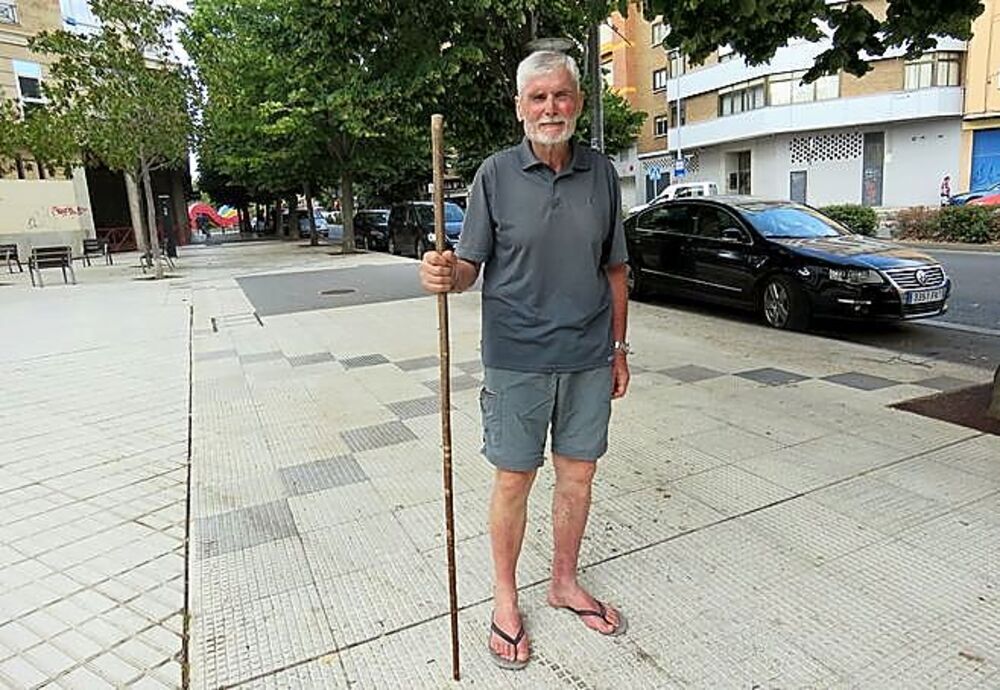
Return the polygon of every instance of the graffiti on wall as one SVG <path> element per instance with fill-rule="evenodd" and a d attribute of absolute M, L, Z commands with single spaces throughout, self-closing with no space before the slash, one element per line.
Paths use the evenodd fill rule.
<path fill-rule="evenodd" d="M 88 208 L 80 206 L 51 206 L 49 212 L 51 216 L 59 218 L 65 218 L 80 217 L 85 215 L 89 212 Z"/>

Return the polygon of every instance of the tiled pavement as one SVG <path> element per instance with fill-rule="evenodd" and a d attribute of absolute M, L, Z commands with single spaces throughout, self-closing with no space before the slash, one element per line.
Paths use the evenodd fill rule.
<path fill-rule="evenodd" d="M 603 639 L 543 604 L 551 533 L 547 518 L 552 474 L 543 470 L 535 493 L 519 578 L 536 660 L 516 677 L 495 670 L 482 648 L 489 611 L 489 553 L 484 514 L 491 475 L 479 455 L 477 295 L 452 297 L 454 441 L 458 567 L 464 680 L 482 687 L 878 687 L 998 687 L 1000 680 L 997 565 L 1000 560 L 1000 439 L 886 408 L 891 402 L 984 379 L 984 372 L 930 361 L 906 361 L 882 351 L 646 305 L 633 306 L 634 381 L 628 398 L 616 404 L 611 451 L 602 463 L 590 528 L 582 552 L 586 583 L 630 612 L 631 631 L 624 639 Z M 434 301 L 426 298 L 257 318 L 232 276 L 310 266 L 400 262 L 386 257 L 323 259 L 272 246 L 202 250 L 184 257 L 186 279 L 129 298 L 158 306 L 105 348 L 121 378 L 102 381 L 66 343 L 53 370 L 81 373 L 77 395 L 67 397 L 58 376 L 30 379 L 32 351 L 2 361 L 20 404 L 0 403 L 31 435 L 65 421 L 60 411 L 117 407 L 114 417 L 153 419 L 186 440 L 187 298 L 194 305 L 190 595 L 190 679 L 192 687 L 442 687 L 450 684 L 442 515 Z M 70 687 L 101 687 L 86 672 L 116 684 L 117 661 L 144 672 L 144 682 L 180 683 L 176 662 L 155 666 L 148 630 L 167 630 L 172 654 L 180 650 L 176 607 L 154 621 L 138 597 L 109 604 L 87 596 L 51 614 L 79 636 L 29 627 L 30 613 L 0 627 L 0 685 L 15 672 Z M 65 578 L 120 570 L 89 588 L 114 600 L 108 582 L 152 575 L 137 551 L 169 546 L 141 528 L 183 538 L 176 521 L 147 524 L 139 512 L 126 527 L 78 520 L 69 541 L 115 548 L 83 571 L 32 558 Z M 15 472 L 44 472 L 57 457 L 119 441 L 148 461 L 154 442 L 111 424 L 99 434 L 17 455 Z M 29 474 L 37 512 L 0 518 L 0 523 L 48 527 L 54 493 L 78 483 Z M 138 511 L 146 507 L 123 477 L 84 473 L 79 484 L 98 484 Z M 177 595 L 183 585 L 182 541 L 176 541 L 171 561 L 154 570 Z M 0 568 L 0 612 L 11 583 L 44 583 L 12 563 Z M 128 633 L 128 648 L 91 637 L 102 622 Z M 86 287 L 73 293 L 75 311 L 98 310 Z M 126 629 L 121 610 L 139 614 L 153 628 Z M 35 630 L 34 651 L 9 647 L 9 640 L 24 640 L 22 628 Z M 28 555 L 3 540 L 0 565 Z M 20 406 L 31 401 L 57 414 L 42 421 Z M 144 461 L 128 477 L 141 483 L 139 472 L 157 475 Z M 175 391 L 172 407 L 151 391 Z M 98 504 L 98 521 L 112 513 L 111 502 Z M 183 507 L 183 480 L 171 488 Z"/>

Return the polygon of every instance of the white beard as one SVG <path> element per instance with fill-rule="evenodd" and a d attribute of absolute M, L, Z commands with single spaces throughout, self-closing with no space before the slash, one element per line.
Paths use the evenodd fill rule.
<path fill-rule="evenodd" d="M 543 132 L 537 124 L 530 123 L 526 118 L 523 122 L 523 125 L 525 133 L 529 140 L 540 145 L 552 146 L 564 143 L 570 140 L 575 132 L 577 117 L 563 120 L 565 127 L 561 133 L 557 135 L 549 135 Z"/>

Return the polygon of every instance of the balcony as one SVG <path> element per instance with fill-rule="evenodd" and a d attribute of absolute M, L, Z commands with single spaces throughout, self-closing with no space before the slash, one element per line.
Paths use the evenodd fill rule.
<path fill-rule="evenodd" d="M 0 0 L 0 24 L 18 24 L 19 22 L 16 3 Z"/>
<path fill-rule="evenodd" d="M 864 96 L 768 107 L 682 126 L 680 134 L 680 142 L 684 150 L 780 133 L 817 130 L 942 117 L 962 117 L 963 87 L 938 87 L 911 91 L 886 93 Z M 671 128 L 668 132 L 669 147 L 676 147 L 678 128 Z"/>

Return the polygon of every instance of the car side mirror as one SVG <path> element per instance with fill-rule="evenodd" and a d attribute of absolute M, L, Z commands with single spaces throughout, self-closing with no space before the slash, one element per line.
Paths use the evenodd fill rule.
<path fill-rule="evenodd" d="M 745 242 L 745 237 L 742 231 L 737 228 L 730 227 L 722 230 L 721 235 L 721 240 L 729 242 L 741 243 Z"/>

